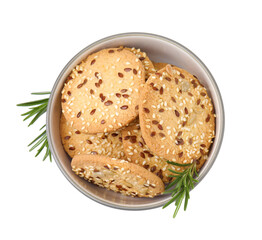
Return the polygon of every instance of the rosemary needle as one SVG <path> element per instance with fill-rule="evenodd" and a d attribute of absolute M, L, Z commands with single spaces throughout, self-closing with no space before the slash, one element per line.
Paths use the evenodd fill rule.
<path fill-rule="evenodd" d="M 31 118 L 31 120 L 29 123 L 28 127 L 32 125 L 47 111 L 47 107 L 49 99 L 50 98 L 45 98 L 43 99 L 17 104 L 17 106 L 25 107 L 29 107 L 29 111 L 26 112 L 20 115 L 24 117 L 23 121 L 24 120 L 25 121 Z M 51 162 L 52 160 L 51 153 L 49 147 L 45 127 L 46 129 L 46 125 L 45 125 L 41 127 L 39 131 L 44 130 L 41 134 L 40 134 L 30 143 L 29 143 L 28 147 L 31 147 L 29 151 L 31 152 L 32 151 L 38 147 L 37 152 L 35 156 L 36 158 L 45 148 L 45 154 L 43 158 L 43 162 L 48 156 Z M 37 92 L 33 93 L 30 94 L 34 95 L 48 95 L 51 93 L 49 92 Z"/>
<path fill-rule="evenodd" d="M 180 164 L 175 162 L 167 161 L 169 164 L 181 167 L 186 167 L 186 169 L 182 172 L 177 172 L 171 169 L 168 170 L 173 174 L 169 176 L 174 178 L 174 180 L 166 186 L 164 194 L 171 194 L 171 199 L 162 207 L 165 208 L 174 202 L 176 207 L 175 212 L 174 210 L 173 218 L 175 218 L 182 204 L 182 203 L 184 199 L 184 212 L 187 208 L 188 202 L 190 196 L 189 192 L 194 188 L 194 183 L 199 181 L 194 178 L 194 176 L 198 176 L 196 169 L 196 162 L 194 161 L 193 163 L 189 164 Z"/>

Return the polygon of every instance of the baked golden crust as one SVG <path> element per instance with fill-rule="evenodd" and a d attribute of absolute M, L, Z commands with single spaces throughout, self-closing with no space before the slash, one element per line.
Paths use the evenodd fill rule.
<path fill-rule="evenodd" d="M 89 55 L 88 58 L 75 68 L 70 76 L 71 79 L 67 81 L 64 86 L 61 99 L 62 105 L 62 110 L 68 122 L 72 123 L 75 128 L 86 133 L 113 132 L 124 126 L 136 118 L 138 114 L 136 107 L 139 102 L 139 91 L 145 80 L 145 71 L 142 62 L 131 52 L 125 49 L 111 48 L 109 49 L 104 49 L 96 53 Z"/>
<path fill-rule="evenodd" d="M 121 131 L 118 131 L 110 133 L 86 134 L 76 129 L 68 123 L 62 113 L 60 121 L 60 133 L 63 146 L 68 155 L 72 158 L 76 155 L 82 154 L 86 154 L 103 155 L 117 158 L 126 159 L 124 152 L 122 140 L 122 136 Z"/>
<path fill-rule="evenodd" d="M 206 90 L 193 75 L 182 69 L 176 67 L 172 67 L 168 64 L 166 67 L 150 77 L 141 92 L 140 98 L 139 111 L 140 125 L 143 138 L 148 146 L 155 154 L 168 160 L 180 163 L 190 163 L 208 153 L 210 145 L 215 134 L 215 118 L 213 106 L 211 100 L 208 95 Z"/>
<path fill-rule="evenodd" d="M 76 155 L 73 159 L 71 163 L 72 169 L 76 174 L 93 183 L 97 185 L 114 191 L 119 192 L 125 195 L 141 197 L 153 197 L 160 194 L 164 191 L 164 185 L 160 178 L 143 168 L 127 161 L 103 156 L 83 155 Z"/>

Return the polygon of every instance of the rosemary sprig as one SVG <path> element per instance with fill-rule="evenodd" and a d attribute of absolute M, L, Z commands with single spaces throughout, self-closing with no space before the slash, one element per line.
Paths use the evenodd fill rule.
<path fill-rule="evenodd" d="M 34 124 L 39 118 L 41 116 L 47 111 L 47 107 L 49 98 L 45 98 L 39 100 L 17 104 L 17 106 L 28 107 L 29 107 L 29 111 L 28 111 L 20 115 L 26 117 L 22 120 L 25 121 L 30 118 L 32 119 L 29 124 L 28 127 Z M 39 147 L 35 156 L 36 158 L 45 148 L 45 154 L 43 158 L 43 162 L 48 156 L 50 160 L 50 162 L 52 161 L 51 152 L 49 148 L 46 132 L 45 127 L 46 129 L 46 125 L 45 125 L 41 127 L 39 131 L 44 130 L 41 134 L 34 139 L 28 146 L 29 147 L 31 146 L 30 151 L 29 149 L 30 152 Z M 47 95 L 51 93 L 49 92 L 37 92 L 33 93 L 30 94 L 34 95 Z"/>
<path fill-rule="evenodd" d="M 172 198 L 162 207 L 165 208 L 171 204 L 171 203 L 175 202 L 176 209 L 175 210 L 173 216 L 173 218 L 175 218 L 182 204 L 183 200 L 185 200 L 184 203 L 184 211 L 186 211 L 188 203 L 190 196 L 189 192 L 194 188 L 194 183 L 199 182 L 193 177 L 198 176 L 198 174 L 196 168 L 196 162 L 194 161 L 193 163 L 189 164 L 180 164 L 175 162 L 167 161 L 169 164 L 181 167 L 188 167 L 182 172 L 178 172 L 171 169 L 168 170 L 172 173 L 169 177 L 171 177 L 175 179 L 165 187 L 166 191 L 163 193 L 167 194 L 171 194 Z"/>

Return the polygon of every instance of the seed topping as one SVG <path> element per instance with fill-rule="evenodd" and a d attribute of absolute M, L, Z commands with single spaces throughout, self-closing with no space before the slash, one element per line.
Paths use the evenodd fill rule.
<path fill-rule="evenodd" d="M 121 72 L 118 72 L 118 76 L 121 78 L 125 77 L 124 76 Z"/>
<path fill-rule="evenodd" d="M 143 109 L 145 113 L 149 113 L 151 111 L 147 108 L 143 108 Z"/>
<path fill-rule="evenodd" d="M 156 132 L 151 132 L 150 136 L 153 137 L 156 135 Z"/>
<path fill-rule="evenodd" d="M 92 109 L 94 110 L 91 110 L 90 115 L 93 115 L 96 111 L 96 109 Z"/>
<path fill-rule="evenodd" d="M 124 105 L 120 107 L 121 110 L 125 110 L 128 109 L 128 105 Z"/>
<path fill-rule="evenodd" d="M 81 110 L 79 113 L 78 111 L 77 117 L 78 119 L 81 115 Z"/>
<path fill-rule="evenodd" d="M 106 101 L 104 104 L 105 106 L 109 106 L 113 104 L 114 103 L 110 100 Z"/>

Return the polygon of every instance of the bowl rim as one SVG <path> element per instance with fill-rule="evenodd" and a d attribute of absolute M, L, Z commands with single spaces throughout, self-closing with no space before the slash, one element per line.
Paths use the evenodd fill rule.
<path fill-rule="evenodd" d="M 131 36 L 134 37 L 138 36 L 154 38 L 160 40 L 167 42 L 179 48 L 190 55 L 200 66 L 205 72 L 212 83 L 215 90 L 215 93 L 218 98 L 218 102 L 221 108 L 220 111 L 221 126 L 219 134 L 219 138 L 215 149 L 213 153 L 213 158 L 211 163 L 210 161 L 208 168 L 205 168 L 205 171 L 197 178 L 199 182 L 195 184 L 195 188 L 211 169 L 217 157 L 221 147 L 223 139 L 225 126 L 225 114 L 224 107 L 221 94 L 216 82 L 213 76 L 209 70 L 203 62 L 191 51 L 187 48 L 181 44 L 169 38 L 159 35 L 150 33 L 140 32 L 128 32 L 126 33 L 114 34 L 96 41 L 89 45 L 84 48 L 80 51 L 67 63 L 58 76 L 54 84 L 50 95 L 47 109 L 46 120 L 46 127 L 47 137 L 50 149 L 54 159 L 58 167 L 63 174 L 70 183 L 78 190 L 83 194 L 89 198 L 103 205 L 118 209 L 127 210 L 145 210 L 160 207 L 167 203 L 171 198 L 166 199 L 149 204 L 133 206 L 134 207 L 121 204 L 114 204 L 105 200 L 102 200 L 91 194 L 82 190 L 79 185 L 72 180 L 65 170 L 58 157 L 54 148 L 51 135 L 50 127 L 49 127 L 51 115 L 51 111 L 50 111 L 56 89 L 64 73 L 73 62 L 81 55 L 89 49 L 99 44 L 113 39 Z"/>

